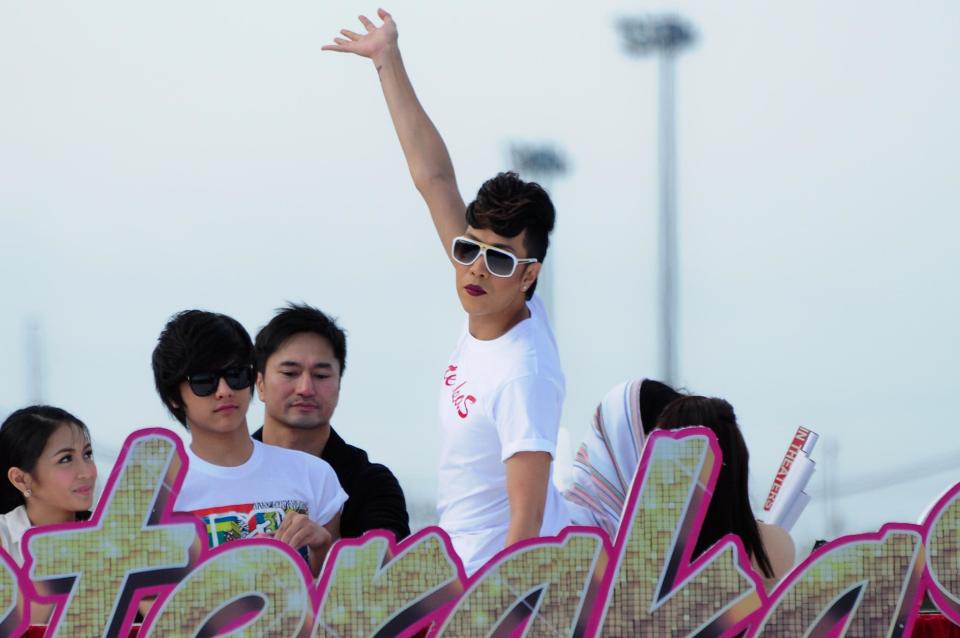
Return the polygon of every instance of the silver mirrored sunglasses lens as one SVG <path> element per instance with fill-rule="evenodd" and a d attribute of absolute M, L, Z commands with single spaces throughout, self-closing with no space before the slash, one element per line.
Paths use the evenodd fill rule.
<path fill-rule="evenodd" d="M 476 260 L 480 253 L 480 246 L 462 240 L 458 240 L 454 242 L 453 251 L 453 258 L 460 263 L 466 265 L 470 265 Z"/>
<path fill-rule="evenodd" d="M 503 277 L 508 277 L 513 273 L 516 263 L 512 255 L 502 251 L 488 248 L 485 253 L 485 258 L 487 267 L 491 274 Z"/>

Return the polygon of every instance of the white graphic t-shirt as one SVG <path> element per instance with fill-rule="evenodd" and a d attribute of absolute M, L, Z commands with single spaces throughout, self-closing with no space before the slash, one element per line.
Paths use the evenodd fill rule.
<path fill-rule="evenodd" d="M 253 440 L 254 448 L 251 456 L 243 465 L 232 467 L 214 465 L 196 456 L 188 445 L 187 450 L 189 467 L 175 504 L 174 510 L 194 513 L 202 519 L 208 535 L 208 545 L 212 548 L 229 541 L 278 529 L 286 513 L 293 511 L 304 514 L 321 525 L 328 523 L 341 509 L 347 497 L 331 467 L 318 457 L 299 451 L 269 445 Z"/>
<path fill-rule="evenodd" d="M 542 302 L 536 296 L 527 304 L 532 315 L 497 339 L 484 341 L 473 338 L 465 328 L 442 376 L 440 404 L 441 442 L 438 504 L 439 524 L 450 536 L 468 574 L 473 573 L 505 546 L 510 514 L 506 485 L 506 460 L 518 452 L 546 452 L 554 457 L 565 387 L 556 344 Z M 565 506 L 553 483 L 549 481 L 541 536 L 555 535 L 569 523 Z"/>

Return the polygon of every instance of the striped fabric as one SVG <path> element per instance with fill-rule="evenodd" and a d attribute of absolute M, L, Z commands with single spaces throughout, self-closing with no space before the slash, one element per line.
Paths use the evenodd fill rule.
<path fill-rule="evenodd" d="M 645 436 L 640 414 L 640 397 L 641 379 L 619 384 L 609 391 L 596 410 L 591 430 L 575 455 L 573 485 L 564 494 L 573 524 L 599 527 L 614 539 L 628 491 L 639 462 Z"/>

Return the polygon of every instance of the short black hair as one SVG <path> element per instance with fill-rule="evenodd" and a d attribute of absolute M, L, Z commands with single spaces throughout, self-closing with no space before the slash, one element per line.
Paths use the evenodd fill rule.
<path fill-rule="evenodd" d="M 468 226 L 477 229 L 488 229 L 504 237 L 515 237 L 525 231 L 524 245 L 529 257 L 536 258 L 542 265 L 549 246 L 549 234 L 555 226 L 555 209 L 545 189 L 535 182 L 525 182 L 514 172 L 501 172 L 481 186 L 474 201 L 467 206 L 466 219 Z M 527 300 L 531 299 L 537 286 L 535 280 L 526 293 Z"/>
<path fill-rule="evenodd" d="M 255 364 L 257 372 L 263 373 L 268 359 L 285 341 L 296 334 L 311 333 L 324 338 L 329 342 L 340 365 L 340 378 L 345 371 L 346 357 L 346 335 L 344 330 L 337 324 L 335 320 L 316 308 L 303 303 L 299 304 L 289 303 L 286 307 L 277 309 L 277 314 L 258 332 L 255 342 Z"/>
<path fill-rule="evenodd" d="M 641 419 L 641 423 L 644 433 L 648 435 L 654 430 L 662 412 L 673 401 L 685 395 L 666 384 L 656 380 L 645 378 L 641 383 L 639 394 L 639 404 Z"/>
<path fill-rule="evenodd" d="M 250 336 L 240 323 L 231 317 L 222 314 L 199 310 L 185 310 L 174 315 L 167 323 L 160 335 L 152 356 L 152 365 L 157 392 L 164 405 L 181 424 L 188 428 L 179 385 L 191 374 L 218 370 L 231 365 L 253 366 L 253 346 Z"/>

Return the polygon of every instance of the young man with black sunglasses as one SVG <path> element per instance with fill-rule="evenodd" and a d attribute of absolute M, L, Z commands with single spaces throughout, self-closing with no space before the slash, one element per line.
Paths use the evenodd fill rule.
<path fill-rule="evenodd" d="M 188 470 L 175 504 L 176 510 L 193 512 L 203 519 L 211 548 L 231 540 L 261 535 L 271 536 L 301 552 L 316 576 L 331 545 L 339 536 L 340 511 L 347 498 L 330 466 L 313 455 L 263 444 L 250 438 L 246 417 L 253 391 L 253 342 L 240 323 L 225 315 L 192 309 L 176 314 L 166 325 L 153 352 L 152 364 L 157 391 L 168 410 L 190 433 L 191 442 L 187 448 Z"/>
<path fill-rule="evenodd" d="M 440 379 L 441 451 L 438 509 L 441 525 L 450 535 L 468 573 L 476 571 L 499 550 L 530 537 L 557 534 L 569 521 L 563 501 L 550 480 L 565 386 L 555 342 L 542 302 L 533 294 L 554 223 L 554 208 L 546 192 L 537 184 L 524 182 L 514 173 L 502 173 L 484 183 L 473 202 L 467 207 L 459 192 L 453 167 L 443 140 L 421 106 L 406 73 L 397 44 L 397 29 L 391 15 L 380 9 L 381 27 L 361 16 L 366 35 L 344 30 L 326 50 L 347 52 L 370 58 L 376 67 L 388 108 L 415 184 L 427 204 L 443 246 L 455 269 L 457 295 L 468 317 L 467 325 Z"/>

